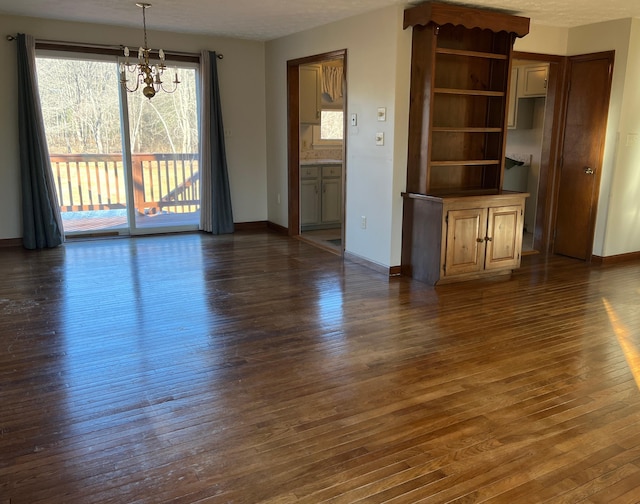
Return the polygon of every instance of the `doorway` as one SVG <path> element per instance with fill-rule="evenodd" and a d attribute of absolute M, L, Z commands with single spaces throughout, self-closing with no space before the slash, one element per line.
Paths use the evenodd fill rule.
<path fill-rule="evenodd" d="M 346 166 L 345 118 L 346 114 L 346 49 L 288 62 L 288 137 L 289 235 L 296 236 L 312 244 L 340 254 L 344 252 L 344 222 Z"/>
<path fill-rule="evenodd" d="M 509 100 L 508 131 L 505 152 L 506 159 L 505 168 L 504 188 L 529 193 L 525 206 L 525 226 L 523 240 L 523 254 L 550 252 L 550 240 L 552 224 L 550 217 L 553 204 L 553 185 L 549 183 L 553 179 L 556 160 L 557 133 L 560 129 L 560 106 L 563 87 L 564 57 L 530 53 L 514 52 Z"/>

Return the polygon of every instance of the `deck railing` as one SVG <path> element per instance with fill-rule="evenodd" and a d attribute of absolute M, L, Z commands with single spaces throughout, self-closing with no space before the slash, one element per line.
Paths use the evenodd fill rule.
<path fill-rule="evenodd" d="M 120 209 L 127 207 L 126 186 L 122 156 L 117 154 L 55 154 L 50 156 L 53 175 L 62 212 Z M 133 203 L 138 214 L 152 214 L 164 212 L 184 213 L 198 211 L 200 202 L 200 178 L 198 162 L 198 154 L 188 153 L 186 154 L 136 154 L 132 156 Z"/>

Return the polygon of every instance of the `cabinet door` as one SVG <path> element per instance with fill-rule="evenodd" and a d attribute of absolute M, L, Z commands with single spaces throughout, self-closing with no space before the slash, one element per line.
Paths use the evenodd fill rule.
<path fill-rule="evenodd" d="M 484 267 L 485 245 L 485 235 L 487 219 L 487 208 L 473 208 L 472 209 L 456 210 L 449 211 L 447 215 L 447 239 L 445 253 L 444 277 L 481 271 Z"/>
<path fill-rule="evenodd" d="M 320 124 L 320 74 L 321 70 L 319 66 L 305 65 L 299 66 L 299 80 L 300 84 L 299 95 L 299 117 L 301 123 L 310 124 Z"/>
<path fill-rule="evenodd" d="M 510 206 L 488 208 L 487 243 L 485 269 L 512 269 L 519 268 L 522 243 L 523 219 L 523 208 L 520 204 Z"/>
<path fill-rule="evenodd" d="M 529 66 L 523 67 L 523 82 L 522 95 L 527 97 L 546 96 L 548 67 L 545 65 Z"/>
<path fill-rule="evenodd" d="M 322 181 L 322 206 L 321 211 L 323 223 L 338 223 L 341 221 L 342 207 L 341 180 L 338 178 L 329 178 Z"/>
<path fill-rule="evenodd" d="M 300 185 L 300 222 L 302 226 L 316 224 L 320 223 L 320 207 L 319 202 L 318 179 L 312 179 L 306 180 L 302 179 Z"/>

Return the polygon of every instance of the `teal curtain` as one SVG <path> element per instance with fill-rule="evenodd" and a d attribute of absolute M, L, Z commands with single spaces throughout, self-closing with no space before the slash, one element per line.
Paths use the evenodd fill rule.
<path fill-rule="evenodd" d="M 204 50 L 201 55 L 201 63 L 200 82 L 201 86 L 200 131 L 200 154 L 202 190 L 201 195 L 201 229 L 214 234 L 234 233 L 234 226 L 225 146 L 224 131 L 217 68 L 217 53 Z"/>
<path fill-rule="evenodd" d="M 19 141 L 22 199 L 23 244 L 26 249 L 37 249 L 58 247 L 64 240 L 64 235 L 60 211 L 52 175 L 37 84 L 35 61 L 35 39 L 28 35 L 18 34 L 17 40 L 19 133 Z"/>

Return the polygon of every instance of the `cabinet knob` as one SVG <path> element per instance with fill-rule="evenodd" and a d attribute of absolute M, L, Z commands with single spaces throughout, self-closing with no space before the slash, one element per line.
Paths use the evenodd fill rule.
<path fill-rule="evenodd" d="M 587 166 L 585 166 L 584 169 L 584 173 L 590 175 L 592 175 L 594 172 L 592 168 Z"/>
<path fill-rule="evenodd" d="M 475 240 L 479 243 L 482 243 L 484 240 L 482 238 L 478 238 Z"/>
<path fill-rule="evenodd" d="M 492 238 L 490 237 L 485 237 L 485 241 L 490 242 L 492 241 Z"/>

